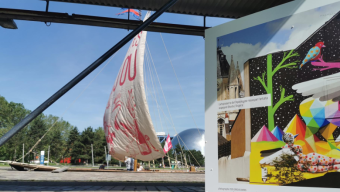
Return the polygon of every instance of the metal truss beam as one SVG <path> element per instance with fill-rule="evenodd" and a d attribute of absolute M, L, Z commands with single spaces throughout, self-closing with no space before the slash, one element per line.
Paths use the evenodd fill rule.
<path fill-rule="evenodd" d="M 127 29 L 134 29 L 138 27 L 141 23 L 141 21 L 133 20 L 120 19 L 104 17 L 93 16 L 74 14 L 70 15 L 66 13 L 36 11 L 16 9 L 10 9 L 0 8 L 0 19 L 9 19 L 22 20 L 44 22 L 71 24 L 92 26 L 105 27 Z M 204 36 L 204 31 L 207 27 L 184 25 L 152 22 L 148 27 L 146 27 L 145 31 L 156 32 L 168 33 L 189 35 L 200 36 Z"/>

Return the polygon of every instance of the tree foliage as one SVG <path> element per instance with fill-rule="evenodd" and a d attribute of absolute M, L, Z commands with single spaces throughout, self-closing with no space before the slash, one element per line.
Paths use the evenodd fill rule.
<path fill-rule="evenodd" d="M 17 160 L 22 157 L 22 151 L 23 143 L 25 146 L 25 153 L 29 151 L 46 132 L 53 125 L 51 129 L 41 141 L 34 148 L 30 154 L 25 157 L 25 162 L 29 162 L 39 155 L 41 151 L 45 151 L 45 158 L 47 158 L 47 151 L 50 146 L 50 153 L 49 157 L 52 162 L 60 162 L 63 158 L 71 157 L 71 163 L 74 164 L 92 163 L 92 158 L 91 143 L 93 146 L 94 163 L 104 163 L 106 159 L 105 156 L 105 148 L 107 147 L 104 130 L 101 126 L 94 130 L 91 126 L 86 128 L 81 132 L 79 132 L 78 128 L 73 126 L 68 122 L 58 117 L 51 115 L 41 114 L 14 136 L 4 145 L 0 147 L 0 160 Z M 15 125 L 31 112 L 25 108 L 23 104 L 20 104 L 6 101 L 4 97 L 0 96 L 0 138 Z M 204 157 L 200 151 L 192 150 L 187 150 L 182 146 L 177 145 L 166 154 L 170 157 L 170 161 L 175 161 L 176 154 L 179 161 L 186 156 L 188 166 L 190 164 L 197 166 L 204 166 Z M 155 160 L 156 165 L 162 164 L 162 158 L 160 158 Z M 118 160 L 112 159 L 110 164 L 119 164 Z M 169 162 L 167 157 L 165 157 L 164 162 L 166 166 L 169 166 Z M 164 148 L 164 141 L 162 145 Z"/>
<path fill-rule="evenodd" d="M 86 128 L 81 134 L 77 128 L 73 126 L 68 122 L 56 116 L 40 114 L 31 122 L 18 133 L 13 136 L 7 143 L 0 147 L 0 160 L 17 160 L 22 157 L 23 143 L 25 150 L 25 154 L 29 151 L 46 132 L 53 125 L 52 129 L 45 136 L 34 148 L 30 154 L 25 157 L 25 162 L 28 162 L 40 154 L 40 150 L 47 152 L 50 146 L 50 160 L 53 162 L 59 162 L 64 158 L 71 157 L 73 163 L 77 163 L 87 161 L 91 162 L 91 144 L 93 144 L 94 151 L 95 163 L 102 163 L 105 159 L 105 155 L 104 146 L 106 146 L 105 138 L 105 134 L 102 128 L 100 127 L 94 130 L 90 127 Z M 5 97 L 0 96 L 0 137 L 1 137 L 31 112 L 25 108 L 23 104 L 6 101 Z M 47 154 L 45 156 L 47 159 Z"/>
<path fill-rule="evenodd" d="M 193 150 L 189 150 L 185 149 L 185 147 L 178 144 L 171 149 L 170 149 L 166 155 L 170 157 L 170 161 L 175 161 L 177 155 L 177 161 L 183 161 L 183 164 L 185 164 L 185 160 L 187 161 L 187 165 L 202 166 L 204 166 L 205 159 L 201 151 Z M 167 157 L 164 157 L 164 164 L 167 166 L 169 166 L 169 162 Z M 156 165 L 162 163 L 162 158 L 160 158 L 154 161 Z M 164 142 L 162 142 L 162 146 L 164 149 Z"/>

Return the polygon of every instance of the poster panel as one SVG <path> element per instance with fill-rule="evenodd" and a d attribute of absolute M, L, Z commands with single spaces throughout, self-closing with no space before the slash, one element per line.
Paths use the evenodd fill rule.
<path fill-rule="evenodd" d="M 245 17 L 230 22 L 207 30 L 206 35 L 206 125 L 207 133 L 206 150 L 206 191 L 240 191 L 287 190 L 297 191 L 306 186 L 309 191 L 316 191 L 316 187 L 325 187 L 329 191 L 340 190 L 340 168 L 340 96 L 340 1 L 304 1 L 292 2 Z"/>
<path fill-rule="evenodd" d="M 44 159 L 45 151 L 41 151 L 40 158 L 40 164 L 43 165 L 44 165 Z"/>

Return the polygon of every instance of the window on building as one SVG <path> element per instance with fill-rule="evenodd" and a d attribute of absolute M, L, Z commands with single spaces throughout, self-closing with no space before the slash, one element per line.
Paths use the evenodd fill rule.
<path fill-rule="evenodd" d="M 218 119 L 218 126 L 220 135 L 223 135 L 223 132 L 224 128 L 223 130 L 225 122 L 223 119 Z"/>
<path fill-rule="evenodd" d="M 229 121 L 229 129 L 230 131 L 234 123 L 234 121 Z"/>

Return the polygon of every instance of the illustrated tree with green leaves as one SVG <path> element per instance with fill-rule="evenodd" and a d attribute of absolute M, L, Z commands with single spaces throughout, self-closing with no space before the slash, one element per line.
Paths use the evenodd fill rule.
<path fill-rule="evenodd" d="M 297 166 L 297 162 L 294 157 L 297 154 L 287 154 L 283 153 L 278 157 L 280 158 L 275 158 L 273 161 L 273 165 L 275 168 L 275 172 L 272 172 L 266 175 L 267 178 L 268 176 L 268 180 L 273 180 L 270 182 L 277 182 L 281 185 L 284 185 L 305 180 L 304 174 L 303 173 Z M 307 171 L 309 166 L 310 166 L 310 163 L 305 163 L 303 167 L 303 171 Z"/>
<path fill-rule="evenodd" d="M 285 52 L 284 53 L 283 58 L 279 64 L 273 69 L 272 56 L 272 54 L 268 54 L 267 57 L 267 71 L 262 73 L 262 77 L 259 76 L 254 78 L 254 80 L 258 80 L 261 83 L 265 90 L 267 94 L 270 94 L 271 98 L 271 106 L 268 106 L 268 127 L 271 132 L 273 130 L 275 126 L 274 117 L 276 111 L 284 102 L 289 101 L 294 101 L 293 95 L 285 96 L 285 88 L 283 88 L 281 84 L 280 87 L 280 98 L 278 102 L 274 104 L 273 85 L 273 78 L 276 72 L 277 72 L 281 69 L 287 68 L 289 69 L 293 69 L 298 67 L 298 65 L 299 61 L 295 61 L 287 63 L 285 62 L 291 58 L 299 56 L 299 54 L 293 50 Z"/>

